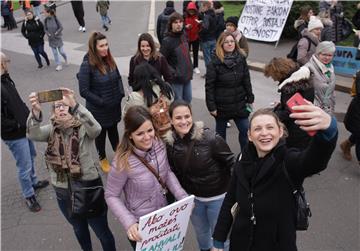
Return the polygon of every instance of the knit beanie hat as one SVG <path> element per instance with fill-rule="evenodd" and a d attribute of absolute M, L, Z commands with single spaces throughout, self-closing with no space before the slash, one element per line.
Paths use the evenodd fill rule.
<path fill-rule="evenodd" d="M 226 20 L 225 24 L 229 23 L 233 24 L 237 29 L 238 26 L 238 22 L 239 18 L 236 16 L 229 16 Z"/>
<path fill-rule="evenodd" d="M 174 7 L 174 1 L 167 1 L 166 3 L 166 7 Z"/>
<path fill-rule="evenodd" d="M 333 54 L 335 52 L 336 48 L 334 43 L 330 41 L 323 41 L 318 44 L 316 48 L 316 52 L 315 53 L 317 54 L 322 53 L 326 53 Z"/>
<path fill-rule="evenodd" d="M 314 29 L 319 28 L 323 29 L 324 28 L 322 23 L 321 20 L 314 16 L 312 16 L 311 15 L 310 20 L 308 24 L 308 31 L 310 31 Z"/>

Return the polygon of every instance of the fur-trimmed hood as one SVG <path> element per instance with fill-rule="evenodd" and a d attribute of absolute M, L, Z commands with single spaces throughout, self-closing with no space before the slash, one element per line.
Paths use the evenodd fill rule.
<path fill-rule="evenodd" d="M 310 71 L 308 67 L 304 66 L 302 66 L 299 70 L 291 74 L 291 76 L 280 83 L 278 87 L 278 91 L 282 91 L 280 90 L 285 86 L 290 84 L 291 83 L 299 82 L 303 80 L 307 80 L 306 81 L 310 78 Z"/>
<path fill-rule="evenodd" d="M 196 121 L 198 122 L 194 122 L 193 126 L 191 129 L 189 133 L 191 134 L 191 140 L 200 140 L 203 138 L 204 128 L 204 123 L 201 121 Z M 169 130 L 162 138 L 166 144 L 173 146 L 173 145 L 175 141 L 175 133 L 172 131 L 174 130 Z"/>

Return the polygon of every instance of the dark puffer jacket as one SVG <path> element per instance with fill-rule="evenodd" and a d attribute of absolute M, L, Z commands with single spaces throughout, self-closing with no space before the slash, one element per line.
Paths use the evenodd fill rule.
<path fill-rule="evenodd" d="M 34 18 L 30 20 L 26 20 L 23 22 L 21 31 L 24 37 L 27 39 L 30 46 L 33 47 L 44 43 L 44 39 L 43 38 L 45 34 L 44 28 L 42 23 L 39 18 L 34 16 Z"/>
<path fill-rule="evenodd" d="M 29 114 L 29 110 L 21 98 L 17 91 L 14 83 L 7 72 L 1 75 L 1 138 L 4 140 L 14 140 L 26 137 L 26 121 Z"/>
<path fill-rule="evenodd" d="M 202 21 L 201 26 L 200 32 L 199 33 L 200 41 L 203 42 L 214 40 L 216 40 L 217 23 L 216 18 L 215 11 L 212 9 L 210 9 L 205 12 L 200 14 L 199 16 Z"/>
<path fill-rule="evenodd" d="M 255 251 L 297 251 L 295 222 L 296 216 L 295 205 L 292 190 L 282 168 L 284 164 L 294 184 L 298 185 L 302 183 L 304 179 L 325 169 L 336 146 L 337 134 L 336 122 L 333 118 L 330 128 L 324 135 L 322 131 L 316 135 L 307 149 L 301 152 L 296 149 L 288 149 L 281 140 L 276 147 L 263 158 L 258 158 L 254 145 L 251 143 L 244 149 L 241 160 L 236 163 L 231 181 L 220 212 L 213 236 L 216 241 L 225 242 L 231 226 L 230 251 L 248 250 Z M 236 201 L 240 207 L 234 223 L 230 210 Z M 255 225 L 251 219 L 255 219 Z"/>
<path fill-rule="evenodd" d="M 110 127 L 118 123 L 121 119 L 121 101 L 124 96 L 124 91 L 121 76 L 118 70 L 108 72 L 104 75 L 97 69 L 89 64 L 88 54 L 86 54 L 80 67 L 79 73 L 77 75 L 79 86 L 80 95 L 86 100 L 86 107 L 93 115 L 103 128 Z"/>
<path fill-rule="evenodd" d="M 249 70 L 245 58 L 245 57 L 236 52 L 235 61 L 229 66 L 222 62 L 221 62 L 219 58 L 215 56 L 209 64 L 207 68 L 206 79 L 206 104 L 209 111 L 211 112 L 216 110 L 218 117 L 230 119 L 240 117 L 248 117 L 249 113 L 246 109 L 246 104 L 255 102 L 251 84 Z"/>
<path fill-rule="evenodd" d="M 344 123 L 347 130 L 358 136 L 360 135 L 360 70 L 359 70 L 356 75 L 355 83 L 356 87 L 356 96 L 354 96 L 349 106 L 346 114 L 344 119 Z"/>
<path fill-rule="evenodd" d="M 226 192 L 229 183 L 231 170 L 234 163 L 234 156 L 227 144 L 222 138 L 213 131 L 208 128 L 204 127 L 203 122 L 196 122 L 188 134 L 181 138 L 174 131 L 168 131 L 164 138 L 163 138 L 167 146 L 167 154 L 170 165 L 173 171 L 184 189 L 190 194 L 201 197 L 210 197 L 222 194 Z M 194 142 L 187 163 L 184 164 L 191 142 Z"/>
<path fill-rule="evenodd" d="M 306 67 L 301 67 L 299 70 L 293 73 L 286 79 L 280 82 L 278 91 L 281 93 L 280 104 L 274 108 L 274 112 L 278 115 L 280 119 L 285 125 L 288 131 L 289 135 L 286 139 L 287 147 L 295 147 L 301 149 L 305 149 L 308 145 L 310 141 L 311 137 L 304 131 L 299 128 L 299 126 L 294 123 L 294 119 L 289 118 L 290 112 L 286 104 L 286 103 L 296 92 L 300 93 L 304 98 L 311 102 L 315 101 L 314 100 L 314 88 L 309 80 L 310 76 L 310 70 Z"/>
<path fill-rule="evenodd" d="M 167 31 L 167 27 L 169 18 L 171 14 L 175 12 L 175 11 L 174 7 L 166 7 L 160 15 L 158 16 L 157 21 L 157 28 L 156 30 L 158 39 L 160 43 L 161 44 L 166 35 Z"/>
<path fill-rule="evenodd" d="M 173 68 L 174 77 L 171 83 L 182 84 L 186 84 L 192 79 L 193 69 L 189 51 L 188 43 L 186 37 L 185 32 L 181 32 L 177 33 L 169 32 L 168 36 L 165 37 L 161 46 L 160 50 L 161 54 L 165 56 L 169 65 Z"/>

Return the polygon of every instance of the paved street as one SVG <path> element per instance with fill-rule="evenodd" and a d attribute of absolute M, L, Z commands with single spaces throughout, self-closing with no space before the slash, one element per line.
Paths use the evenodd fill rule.
<path fill-rule="evenodd" d="M 306 180 L 305 187 L 313 215 L 310 221 L 310 229 L 305 232 L 298 232 L 298 246 L 300 251 L 329 251 L 336 250 L 353 251 L 360 250 L 360 169 L 355 160 L 349 162 L 343 159 L 337 146 L 327 169 L 322 173 Z M 32 213 L 26 208 L 17 179 L 15 162 L 6 145 L 2 141 L 1 146 L 1 250 L 11 251 L 24 250 L 80 250 L 72 229 L 61 214 L 56 202 L 55 195 L 51 186 L 39 192 L 38 196 L 42 209 L 39 213 Z M 91 31 L 101 29 L 100 15 L 95 11 L 95 2 L 84 2 L 87 33 L 78 32 L 78 26 L 69 3 L 57 8 L 57 14 L 64 27 L 63 38 L 70 64 L 60 72 L 55 72 L 55 62 L 51 61 L 52 65 L 39 70 L 32 52 L 20 32 L 20 27 L 10 32 L 2 30 L 1 39 L 1 49 L 11 58 L 10 73 L 20 94 L 26 102 L 30 92 L 57 88 L 61 86 L 68 87 L 78 92 L 78 85 L 76 77 L 83 56 L 86 52 L 88 37 Z M 110 13 L 112 24 L 107 34 L 112 53 L 115 57 L 125 85 L 127 85 L 127 77 L 130 57 L 136 52 L 138 34 L 148 31 L 151 2 L 127 1 L 125 2 L 111 2 Z M 278 98 L 275 83 L 270 79 L 266 79 L 261 72 L 251 71 L 251 78 L 255 95 L 255 108 L 265 107 Z M 195 119 L 204 121 L 207 126 L 214 129 L 215 123 L 205 107 L 204 80 L 197 74 L 192 82 L 193 90 L 193 107 Z M 250 61 L 268 62 L 273 56 L 285 56 L 289 48 L 289 42 L 280 43 L 277 49 L 265 44 L 250 42 Z M 348 93 L 336 92 L 336 113 L 338 118 L 339 142 L 350 136 L 340 121 L 350 101 Z M 124 229 L 110 211 L 108 216 L 110 227 L 115 237 L 118 250 L 131 250 Z M 40 179 L 49 178 L 43 158 L 43 153 L 46 145 L 37 143 L 37 173 Z M 238 153 L 237 130 L 233 125 L 228 131 L 228 142 L 234 153 Z M 192 227 L 190 227 L 185 242 L 185 251 L 198 250 Z M 155 18 L 162 10 L 166 2 L 157 2 L 155 8 Z M 93 236 L 93 250 L 102 250 L 99 241 Z M 113 158 L 113 153 L 108 141 L 107 146 L 108 157 Z M 177 2 L 175 7 L 180 13 L 182 10 L 182 2 Z M 50 58 L 54 59 L 50 49 L 46 44 L 46 50 Z M 200 70 L 204 73 L 204 62 L 200 60 Z M 49 110 L 49 106 L 44 108 L 46 121 Z M 84 99 L 78 96 L 78 101 L 84 104 Z M 122 134 L 123 122 L 118 125 Z"/>

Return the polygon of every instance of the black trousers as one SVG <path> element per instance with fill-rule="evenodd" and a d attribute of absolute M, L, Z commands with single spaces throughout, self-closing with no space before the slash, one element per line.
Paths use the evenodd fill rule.
<path fill-rule="evenodd" d="M 197 68 L 198 66 L 198 61 L 199 45 L 200 44 L 199 40 L 194 40 L 196 41 L 189 42 L 189 51 L 192 46 L 193 56 L 193 68 Z"/>
<path fill-rule="evenodd" d="M 82 1 L 71 1 L 71 3 L 73 10 L 75 16 L 80 26 L 85 27 L 84 14 L 83 4 Z"/>
<path fill-rule="evenodd" d="M 108 135 L 108 137 L 114 151 L 115 151 L 117 146 L 119 142 L 119 136 L 117 126 L 117 124 L 116 124 L 111 127 L 106 128 L 102 128 L 101 132 L 97 138 L 95 140 L 95 144 L 99 155 L 99 159 L 101 160 L 105 158 L 106 158 L 106 153 L 105 149 L 106 141 L 106 132 Z"/>

